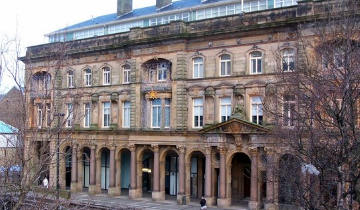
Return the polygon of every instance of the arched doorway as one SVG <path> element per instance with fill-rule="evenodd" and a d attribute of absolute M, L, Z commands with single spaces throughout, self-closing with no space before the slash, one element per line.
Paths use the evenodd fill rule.
<path fill-rule="evenodd" d="M 91 152 L 89 148 L 84 146 L 82 155 L 83 171 L 83 187 L 84 189 L 88 189 L 89 188 L 90 180 L 90 156 Z"/>
<path fill-rule="evenodd" d="M 101 189 L 105 191 L 106 191 L 109 189 L 109 185 L 110 165 L 110 153 L 109 149 L 105 148 L 104 147 L 101 151 Z"/>
<path fill-rule="evenodd" d="M 131 152 L 127 149 L 123 149 L 120 153 L 120 169 L 121 167 L 120 182 L 121 194 L 128 194 L 130 187 L 131 166 Z"/>
<path fill-rule="evenodd" d="M 201 196 L 204 196 L 205 188 L 204 183 L 205 185 L 205 176 L 204 178 L 205 172 L 205 157 L 203 153 L 196 151 L 191 154 L 190 159 L 190 198 L 193 199 L 197 200 L 201 198 Z"/>
<path fill-rule="evenodd" d="M 251 172 L 251 161 L 249 157 L 245 154 L 243 153 L 235 153 L 232 159 L 231 166 L 231 197 L 232 205 L 246 205 L 250 197 Z"/>
<path fill-rule="evenodd" d="M 178 187 L 179 182 L 178 165 L 178 155 L 175 151 L 171 150 L 169 150 L 166 155 L 165 160 L 165 181 L 164 179 L 165 185 L 165 199 L 169 199 L 176 200 L 177 192 L 178 194 L 179 185 Z"/>
<path fill-rule="evenodd" d="M 300 177 L 301 175 L 301 166 L 300 162 L 298 158 L 294 156 L 289 154 L 282 155 L 279 161 L 279 170 L 278 174 L 279 178 L 279 185 L 278 196 L 279 202 L 280 204 L 291 205 L 296 204 L 300 195 L 300 191 L 301 181 Z"/>
<path fill-rule="evenodd" d="M 141 172 L 142 176 L 141 183 L 143 197 L 150 197 L 152 196 L 153 182 L 153 169 L 154 157 L 153 152 L 149 149 L 145 149 L 143 152 L 141 160 L 142 165 L 141 168 Z"/>
<path fill-rule="evenodd" d="M 65 185 L 66 189 L 70 189 L 71 183 L 71 178 L 72 162 L 72 150 L 70 146 L 69 146 L 65 148 L 64 161 L 65 159 Z"/>
<path fill-rule="evenodd" d="M 38 182 L 39 185 L 42 185 L 42 183 L 45 178 L 46 177 L 50 182 L 50 179 L 49 174 L 50 176 L 49 168 L 51 160 L 50 153 L 49 154 L 50 149 L 50 145 L 48 141 L 37 141 L 36 144 L 36 151 L 37 163 L 40 170 L 39 169 L 40 172 Z M 52 177 L 50 178 L 56 179 L 56 177 Z"/>

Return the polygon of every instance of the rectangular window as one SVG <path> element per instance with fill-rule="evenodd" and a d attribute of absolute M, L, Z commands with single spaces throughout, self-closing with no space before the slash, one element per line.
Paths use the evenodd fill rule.
<path fill-rule="evenodd" d="M 196 128 L 202 128 L 203 124 L 203 99 L 201 98 L 195 98 L 197 99 L 193 99 L 193 127 Z"/>
<path fill-rule="evenodd" d="M 123 68 L 123 83 L 126 84 L 130 83 L 130 68 L 126 66 L 124 67 Z"/>
<path fill-rule="evenodd" d="M 111 81 L 111 73 L 110 68 L 106 67 L 104 67 L 103 70 L 103 85 L 110 85 Z"/>
<path fill-rule="evenodd" d="M 111 108 L 110 110 L 111 103 L 109 102 L 104 102 L 103 105 L 103 127 L 106 128 L 110 127 L 110 118 Z"/>
<path fill-rule="evenodd" d="M 221 122 L 224 122 L 230 119 L 231 113 L 231 98 L 229 97 L 224 97 L 226 98 L 221 98 L 220 101 L 220 106 Z"/>
<path fill-rule="evenodd" d="M 222 55 L 220 58 L 220 76 L 230 76 L 231 68 L 231 59 L 229 55 Z"/>
<path fill-rule="evenodd" d="M 283 122 L 284 126 L 294 126 L 294 122 L 295 104 L 295 97 L 290 95 L 286 95 L 285 97 L 284 95 L 283 112 Z"/>
<path fill-rule="evenodd" d="M 158 64 L 158 81 L 166 81 L 167 77 L 167 71 L 168 67 L 166 63 L 162 63 Z"/>
<path fill-rule="evenodd" d="M 194 58 L 193 61 L 193 78 L 203 78 L 204 66 L 203 62 L 203 58 Z"/>
<path fill-rule="evenodd" d="M 263 108 L 262 101 L 261 97 L 257 96 L 255 97 L 251 97 L 251 121 L 254 123 L 261 125 L 263 124 Z"/>
<path fill-rule="evenodd" d="M 73 79 L 74 81 L 74 76 L 73 72 L 69 72 L 67 76 L 68 80 L 68 88 L 73 88 L 74 87 L 74 83 Z"/>
<path fill-rule="evenodd" d="M 84 78 L 85 82 L 85 86 L 91 86 L 92 84 L 92 73 L 90 69 L 86 69 L 85 72 Z"/>
<path fill-rule="evenodd" d="M 86 103 L 84 106 L 85 113 L 84 120 L 84 126 L 85 128 L 89 128 L 91 123 L 91 105 L 90 103 Z"/>
<path fill-rule="evenodd" d="M 170 111 L 171 103 L 170 99 L 165 99 L 165 105 L 164 109 L 165 117 L 164 127 L 166 128 L 170 128 Z"/>
<path fill-rule="evenodd" d="M 126 100 L 123 104 L 123 121 L 122 119 L 123 128 L 130 128 L 130 116 L 131 102 L 127 101 Z"/>
<path fill-rule="evenodd" d="M 70 102 L 68 105 L 67 103 L 67 107 L 66 122 L 66 127 L 72 127 L 73 115 L 73 106 Z"/>
<path fill-rule="evenodd" d="M 50 127 L 51 125 L 51 105 L 50 104 L 46 104 L 46 112 L 47 122 L 47 126 Z"/>
<path fill-rule="evenodd" d="M 152 116 L 152 122 L 151 127 L 154 128 L 160 128 L 161 126 L 161 99 L 155 99 L 151 102 Z"/>
<path fill-rule="evenodd" d="M 42 105 L 40 104 L 38 104 L 37 107 L 37 127 L 40 128 L 42 127 L 43 115 Z"/>

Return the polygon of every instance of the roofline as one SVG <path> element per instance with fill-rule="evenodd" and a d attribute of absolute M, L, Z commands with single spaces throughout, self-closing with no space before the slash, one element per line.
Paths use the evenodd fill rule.
<path fill-rule="evenodd" d="M 65 30 L 58 32 L 52 32 L 44 35 L 47 37 L 58 34 L 64 34 L 70 32 L 74 32 L 83 30 L 88 29 L 97 28 L 102 25 L 105 27 L 105 26 L 114 24 L 119 23 L 125 23 L 133 21 L 146 19 L 149 18 L 161 16 L 176 13 L 183 12 L 188 10 L 192 11 L 193 10 L 204 8 L 208 8 L 208 7 L 225 5 L 233 3 L 239 3 L 242 1 L 236 0 L 227 0 L 229 1 L 224 1 L 206 4 L 207 5 L 202 5 L 191 7 L 175 10 L 168 11 L 154 14 L 146 15 L 138 17 L 130 18 L 122 20 L 118 20 L 107 22 L 102 24 L 89 26 L 85 27 L 76 28 L 76 29 Z"/>

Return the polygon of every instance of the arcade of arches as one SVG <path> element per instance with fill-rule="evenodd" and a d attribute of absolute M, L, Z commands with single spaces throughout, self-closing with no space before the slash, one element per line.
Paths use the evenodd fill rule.
<path fill-rule="evenodd" d="M 290 203 L 294 201 L 291 197 L 297 195 L 291 184 L 280 184 L 281 173 L 275 173 L 279 169 L 290 170 L 286 165 L 286 161 L 296 162 L 295 158 L 272 147 L 252 144 L 249 143 L 262 140 L 262 134 L 225 135 L 209 133 L 203 133 L 203 142 L 199 144 L 164 145 L 160 144 L 127 144 L 119 142 L 118 144 L 102 142 L 95 145 L 89 145 L 82 141 L 76 141 L 76 143 L 64 145 L 61 149 L 63 156 L 60 181 L 63 188 L 68 189 L 74 192 L 87 191 L 92 194 L 101 193 L 106 193 L 110 195 L 128 195 L 130 199 L 142 197 L 149 197 L 156 201 L 170 199 L 176 200 L 180 204 L 185 204 L 191 201 L 198 201 L 203 195 L 209 205 L 216 205 L 220 207 L 248 205 L 251 210 L 260 208 L 273 209 L 280 203 Z M 283 197 L 282 192 L 292 192 Z M 51 176 L 52 170 L 47 171 Z M 54 147 L 51 142 L 50 148 Z M 50 184 L 54 181 L 50 179 Z"/>

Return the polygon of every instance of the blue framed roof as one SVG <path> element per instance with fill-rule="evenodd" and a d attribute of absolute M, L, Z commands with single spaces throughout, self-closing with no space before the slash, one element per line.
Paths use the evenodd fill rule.
<path fill-rule="evenodd" d="M 13 134 L 17 132 L 19 130 L 10 125 L 5 123 L 2 121 L 0 121 L 0 134 Z"/>
<path fill-rule="evenodd" d="M 77 24 L 72 25 L 56 31 L 55 32 L 59 32 L 81 28 L 104 24 L 110 22 L 118 20 L 124 20 L 132 18 L 136 18 L 149 15 L 158 14 L 163 12 L 174 11 L 207 4 L 225 1 L 230 1 L 228 0 L 208 0 L 204 2 L 201 2 L 201 0 L 181 0 L 179 1 L 175 1 L 171 3 L 171 4 L 160 9 L 157 9 L 156 5 L 147 7 L 135 9 L 132 11 L 122 16 L 118 17 L 116 13 L 101 16 L 93 18 Z"/>

